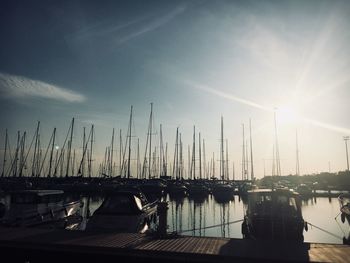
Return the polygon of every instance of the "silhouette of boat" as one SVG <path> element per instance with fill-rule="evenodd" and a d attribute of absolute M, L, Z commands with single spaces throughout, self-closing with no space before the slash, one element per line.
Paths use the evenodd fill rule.
<path fill-rule="evenodd" d="M 99 208 L 94 213 L 87 223 L 87 230 L 122 232 L 137 233 L 144 233 L 148 230 L 151 223 L 156 217 L 158 201 L 156 201 L 149 203 L 146 197 L 139 189 L 121 189 L 107 196 Z"/>
<path fill-rule="evenodd" d="M 346 219 L 350 225 L 350 194 L 342 194 L 340 195 L 339 195 L 338 199 L 340 207 L 341 217 L 342 222 L 344 223 Z"/>
<path fill-rule="evenodd" d="M 256 189 L 247 192 L 248 204 L 247 209 L 242 226 L 242 233 L 244 238 L 257 239 L 288 240 L 303 241 L 303 230 L 306 225 L 303 219 L 301 209 L 301 200 L 298 193 L 290 191 L 287 189 Z"/>
<path fill-rule="evenodd" d="M 9 210 L 5 212 L 5 214 L 1 222 L 6 226 L 23 226 L 27 227 L 36 226 L 47 224 L 54 224 L 57 226 L 66 226 L 71 223 L 77 223 L 77 219 L 81 221 L 80 208 L 82 206 L 82 202 L 78 200 L 67 202 L 64 201 L 64 192 L 61 190 L 23 190 L 19 191 L 10 192 L 10 203 Z"/>
<path fill-rule="evenodd" d="M 230 184 L 224 183 L 217 183 L 212 186 L 212 193 L 214 197 L 217 202 L 226 202 L 232 200 L 234 196 L 234 189 Z"/>

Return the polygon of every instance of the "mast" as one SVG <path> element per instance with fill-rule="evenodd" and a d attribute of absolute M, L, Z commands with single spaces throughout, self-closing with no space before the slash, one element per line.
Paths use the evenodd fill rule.
<path fill-rule="evenodd" d="M 111 146 L 110 161 L 110 169 L 109 174 L 112 178 L 113 176 L 113 161 L 114 145 L 114 138 L 115 130 L 113 127 L 112 136 Z"/>
<path fill-rule="evenodd" d="M 188 166 L 187 179 L 190 179 L 191 175 L 190 176 L 191 166 L 191 156 L 190 149 L 190 145 L 188 145 Z"/>
<path fill-rule="evenodd" d="M 196 171 L 195 168 L 195 127 L 194 125 L 193 132 L 193 142 L 192 157 L 191 175 L 192 179 L 195 180 L 196 180 L 195 171 Z"/>
<path fill-rule="evenodd" d="M 246 140 L 245 154 L 246 154 L 245 158 L 246 162 L 245 161 L 246 165 L 246 169 L 245 167 L 246 175 L 246 180 L 249 180 L 249 162 L 248 147 L 248 140 Z"/>
<path fill-rule="evenodd" d="M 275 151 L 275 144 L 273 144 L 273 151 L 272 166 L 272 176 L 275 176 L 276 175 L 275 171 L 276 173 L 275 169 L 276 170 L 275 166 L 276 166 Z"/>
<path fill-rule="evenodd" d="M 130 174 L 130 166 L 131 150 L 131 138 L 132 122 L 132 118 L 133 106 L 131 106 L 130 118 L 129 123 L 129 133 L 128 138 L 129 136 L 128 141 L 129 141 L 128 144 L 129 144 L 128 147 L 128 158 L 127 163 L 128 161 L 127 166 L 128 167 L 127 178 L 129 179 L 131 175 Z"/>
<path fill-rule="evenodd" d="M 73 152 L 72 167 L 72 177 L 75 173 L 75 166 L 76 152 L 74 148 Z"/>
<path fill-rule="evenodd" d="M 173 176 L 175 176 L 176 181 L 178 178 L 177 174 L 178 164 L 178 126 L 176 132 L 175 150 L 174 154 L 173 171 Z"/>
<path fill-rule="evenodd" d="M 242 124 L 243 141 L 242 148 L 242 180 L 246 180 L 245 175 L 246 171 L 245 170 L 245 141 L 244 128 L 244 124 Z"/>
<path fill-rule="evenodd" d="M 279 153 L 278 139 L 277 128 L 276 115 L 276 111 L 274 111 L 274 120 L 275 136 L 275 141 L 276 161 L 277 175 L 280 176 L 281 174 L 280 158 Z"/>
<path fill-rule="evenodd" d="M 48 177 L 51 177 L 52 164 L 53 158 L 54 148 L 55 142 L 56 130 L 56 126 L 53 131 L 53 135 L 52 136 L 53 140 L 52 141 L 50 154 L 49 165 L 49 170 Z"/>
<path fill-rule="evenodd" d="M 149 137 L 150 135 L 149 142 L 149 165 L 148 169 L 149 173 L 148 177 L 150 180 L 151 176 L 151 154 L 152 146 L 151 148 L 152 142 L 152 128 L 153 122 L 152 124 L 153 108 L 153 103 L 151 103 L 151 110 L 149 124 Z"/>
<path fill-rule="evenodd" d="M 202 179 L 202 169 L 201 154 L 201 134 L 199 131 L 199 178 Z"/>
<path fill-rule="evenodd" d="M 13 177 L 16 177 L 17 175 L 18 158 L 20 143 L 20 131 L 18 131 L 17 134 L 17 142 L 15 154 L 14 158 L 13 167 Z"/>
<path fill-rule="evenodd" d="M 179 174 L 179 179 L 183 179 L 183 160 L 182 147 L 182 143 L 181 132 L 179 135 L 179 144 L 180 148 L 179 152 L 180 154 L 180 165 L 179 169 L 180 167 Z"/>
<path fill-rule="evenodd" d="M 6 128 L 5 133 L 5 147 L 4 152 L 3 163 L 3 167 L 1 177 L 4 177 L 5 169 L 6 161 L 7 147 L 8 135 L 8 131 Z"/>
<path fill-rule="evenodd" d="M 82 159 L 81 163 L 82 161 L 81 172 L 82 176 L 84 176 L 85 172 L 85 154 L 87 150 L 86 135 L 86 129 L 87 128 L 83 127 L 83 154 Z"/>
<path fill-rule="evenodd" d="M 67 160 L 66 175 L 67 178 L 69 174 L 69 169 L 71 156 L 72 140 L 73 136 L 74 124 L 74 117 L 72 120 L 70 131 L 70 140 L 68 142 Z"/>
<path fill-rule="evenodd" d="M 300 174 L 299 158 L 299 154 L 298 141 L 298 134 L 296 129 L 296 175 L 299 176 Z"/>
<path fill-rule="evenodd" d="M 214 151 L 213 153 L 213 167 L 212 165 L 213 170 L 213 174 L 212 175 L 214 179 L 215 177 L 215 160 Z"/>
<path fill-rule="evenodd" d="M 53 176 L 56 177 L 57 176 L 57 172 L 58 160 L 58 155 L 59 151 L 57 148 L 56 152 L 54 165 L 55 167 Z"/>
<path fill-rule="evenodd" d="M 40 121 L 38 121 L 38 122 L 35 134 L 35 139 L 34 152 L 32 166 L 32 176 L 35 176 L 36 168 L 36 163 L 38 143 L 38 136 L 40 125 Z"/>
<path fill-rule="evenodd" d="M 233 182 L 235 179 L 235 169 L 234 162 L 232 162 L 232 176 Z"/>
<path fill-rule="evenodd" d="M 139 167 L 140 169 L 139 164 L 139 160 L 140 162 L 139 158 L 140 160 L 139 147 L 139 137 L 137 140 L 137 162 L 136 167 L 137 165 L 137 171 L 136 176 L 138 180 L 139 178 Z"/>
<path fill-rule="evenodd" d="M 253 148 L 252 139 L 251 124 L 251 119 L 249 119 L 249 123 L 250 137 L 250 154 L 251 170 L 251 179 L 253 182 L 254 178 L 254 174 L 253 161 Z"/>
<path fill-rule="evenodd" d="M 22 177 L 23 173 L 23 170 L 25 163 L 24 151 L 25 145 L 26 135 L 26 131 L 25 131 L 20 141 L 20 150 L 19 173 L 19 177 Z M 37 167 L 37 162 L 36 165 Z"/>
<path fill-rule="evenodd" d="M 229 173 L 228 158 L 228 141 L 226 138 L 226 180 L 229 180 Z"/>
<path fill-rule="evenodd" d="M 94 132 L 94 126 L 92 123 L 91 132 L 90 148 L 90 151 L 88 155 L 89 157 L 89 165 L 88 163 L 89 169 L 89 178 L 91 178 L 92 172 L 92 162 L 93 148 Z"/>
<path fill-rule="evenodd" d="M 119 146 L 119 172 L 121 177 L 122 174 L 122 147 L 123 149 L 122 142 L 122 131 L 120 128 L 119 139 L 120 140 L 119 144 L 120 148 Z"/>
<path fill-rule="evenodd" d="M 166 165 L 164 149 L 163 139 L 162 128 L 162 124 L 160 124 L 160 176 L 165 176 L 166 174 Z"/>
<path fill-rule="evenodd" d="M 207 180 L 208 178 L 208 174 L 206 173 L 207 171 L 206 166 L 206 162 L 205 147 L 205 141 L 203 138 L 203 157 L 204 169 L 203 173 L 204 171 L 204 176 Z"/>
<path fill-rule="evenodd" d="M 164 173 L 165 171 L 164 175 L 167 176 L 168 172 L 168 167 L 167 169 L 168 163 L 168 143 L 166 143 L 165 156 Z"/>
<path fill-rule="evenodd" d="M 223 116 L 221 116 L 221 132 L 220 149 L 220 172 L 221 180 L 224 180 L 224 153 L 223 136 Z"/>

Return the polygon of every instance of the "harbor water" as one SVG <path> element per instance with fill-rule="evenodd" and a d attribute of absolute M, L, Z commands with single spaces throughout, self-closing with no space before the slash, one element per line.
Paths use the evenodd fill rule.
<path fill-rule="evenodd" d="M 167 220 L 168 228 L 168 232 L 172 232 L 184 235 L 236 238 L 242 238 L 241 226 L 246 204 L 237 194 L 231 201 L 224 203 L 218 203 L 211 194 L 206 198 L 199 200 L 194 200 L 189 197 L 172 199 L 168 194 L 164 199 L 168 202 Z M 302 201 L 302 212 L 304 220 L 308 223 L 308 230 L 304 232 L 304 238 L 305 242 L 343 244 L 343 237 L 348 238 L 350 229 L 347 221 L 342 222 L 339 212 L 339 204 L 337 198 L 331 197 L 313 197 Z M 103 197 L 97 196 L 83 197 L 84 206 L 82 213 L 84 217 L 84 222 L 88 220 L 88 215 L 93 215 L 94 211 L 100 206 L 103 201 Z M 84 223 L 79 229 L 84 230 Z"/>

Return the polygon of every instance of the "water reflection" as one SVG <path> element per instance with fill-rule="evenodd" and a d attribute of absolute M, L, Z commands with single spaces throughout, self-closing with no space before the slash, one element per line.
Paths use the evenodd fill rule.
<path fill-rule="evenodd" d="M 234 196 L 232 200 L 225 202 L 219 202 L 211 195 L 204 197 L 194 198 L 170 196 L 169 195 L 162 197 L 159 196 L 149 197 L 153 200 L 162 198 L 168 202 L 167 222 L 168 226 L 168 232 L 176 232 L 183 235 L 204 236 L 219 237 L 242 238 L 241 227 L 241 222 L 233 223 L 232 222 L 243 219 L 245 210 L 246 202 L 238 196 Z M 308 231 L 304 231 L 304 240 L 307 242 L 330 243 L 340 244 L 345 243 L 349 244 L 350 234 L 349 222 L 346 220 L 342 222 L 339 209 L 339 204 L 337 198 L 320 197 L 305 199 L 302 202 L 302 212 L 304 220 L 310 223 Z M 89 219 L 104 200 L 104 196 L 81 196 L 84 205 L 81 209 L 81 213 L 83 217 L 82 223 L 74 228 L 76 230 L 84 230 Z M 5 202 L 6 211 L 10 206 L 9 199 L 6 195 L 2 201 Z M 78 196 L 68 195 L 65 200 L 72 200 Z"/>
<path fill-rule="evenodd" d="M 174 200 L 173 198 L 166 197 L 169 204 L 168 221 L 170 228 L 169 230 L 186 235 L 202 236 L 229 237 L 242 238 L 241 229 L 240 224 L 227 224 L 229 223 L 243 218 L 243 203 L 236 197 L 230 201 L 226 202 L 222 202 L 218 203 L 211 195 L 207 197 L 199 199 L 194 199 L 186 197 Z"/>
<path fill-rule="evenodd" d="M 243 219 L 246 203 L 240 197 L 236 196 L 231 201 L 225 202 L 217 202 L 211 195 L 207 198 L 199 201 L 186 197 L 179 199 L 167 198 L 169 205 L 168 217 L 169 231 L 174 231 L 186 235 L 242 238 L 240 223 L 230 223 L 238 220 Z M 320 197 L 305 199 L 302 202 L 302 211 L 304 219 L 318 228 L 310 226 L 307 232 L 304 231 L 305 242 L 334 243 L 339 244 L 343 243 L 342 237 L 348 238 L 350 231 L 349 224 L 346 220 L 343 224 L 340 220 L 340 217 L 336 218 L 339 213 L 339 207 L 337 198 Z"/>

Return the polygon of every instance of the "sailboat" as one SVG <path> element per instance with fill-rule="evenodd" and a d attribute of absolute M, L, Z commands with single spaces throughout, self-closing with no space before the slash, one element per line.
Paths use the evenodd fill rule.
<path fill-rule="evenodd" d="M 306 224 L 304 221 L 302 216 L 300 195 L 287 189 L 258 189 L 254 190 L 248 191 L 247 198 L 248 198 L 246 214 L 242 226 L 242 233 L 244 238 L 251 239 L 287 240 L 302 242 L 304 239 L 303 234 L 304 226 L 306 230 Z"/>
<path fill-rule="evenodd" d="M 221 180 L 213 185 L 212 188 L 212 193 L 214 197 L 217 202 L 225 202 L 230 200 L 233 199 L 234 195 L 234 188 L 227 181 L 225 177 L 225 167 L 224 162 L 225 164 L 224 155 L 223 134 L 223 117 L 221 117 L 221 128 L 220 159 L 220 170 Z"/>

